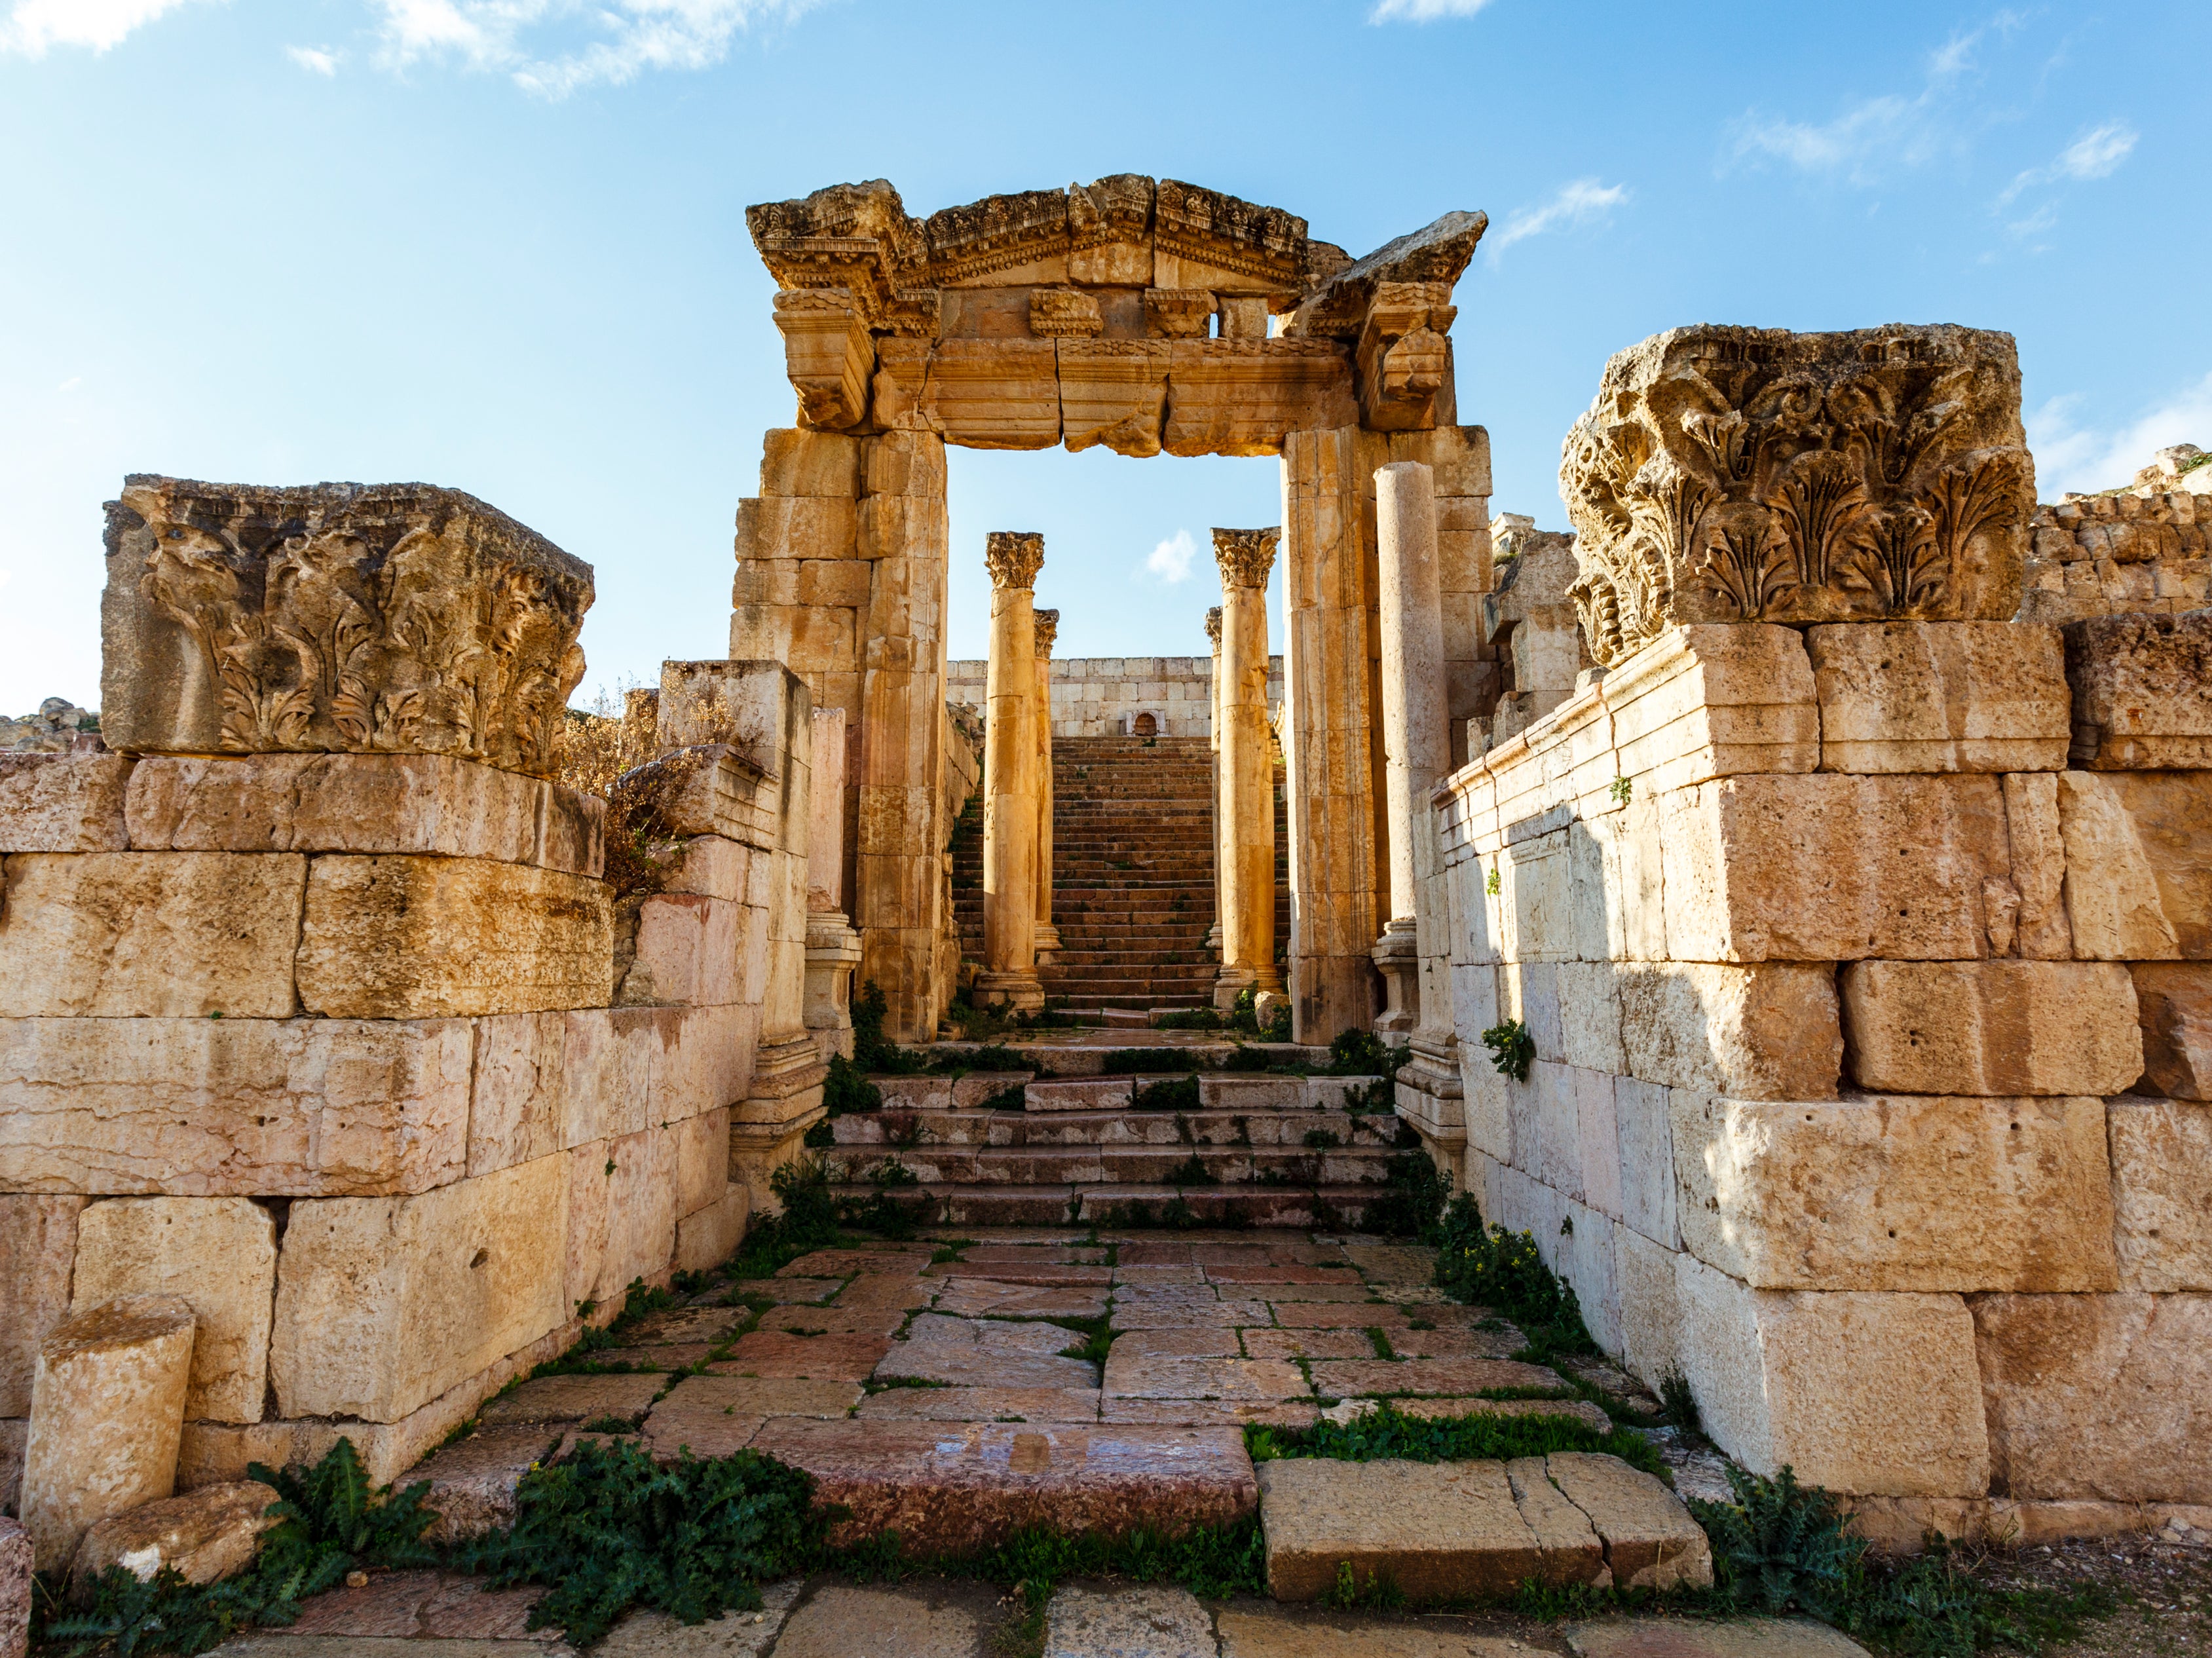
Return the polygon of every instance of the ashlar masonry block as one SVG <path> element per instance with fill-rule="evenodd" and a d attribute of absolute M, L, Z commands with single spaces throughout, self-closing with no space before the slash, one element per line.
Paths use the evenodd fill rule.
<path fill-rule="evenodd" d="M 1821 770 L 1859 773 L 2017 773 L 2064 769 L 2069 732 L 2069 698 L 2057 629 L 2006 622 L 1899 621 L 1820 626 L 1807 630 L 1806 641 L 1819 689 Z"/>
<path fill-rule="evenodd" d="M 0 1185 L 20 1190 L 106 1194 L 334 1196 L 423 1191 L 459 1176 L 466 1157 L 473 1041 L 469 1021 L 251 1020 L 247 1019 L 0 1019 Z"/>
<path fill-rule="evenodd" d="M 413 1197 L 319 1199 L 293 1204 L 280 1257 L 270 1371 L 281 1410 L 287 1418 L 336 1415 L 393 1423 L 564 1321 L 562 1240 L 569 1158 L 556 1155 Z"/>
<path fill-rule="evenodd" d="M 2069 771 L 2059 775 L 2057 799 L 2065 859 L 2064 901 L 2076 957 L 2093 960 L 2142 961 L 2212 959 L 2212 771 L 2106 773 Z"/>
<path fill-rule="evenodd" d="M 1686 1255 L 1676 1258 L 1680 1359 L 1708 1432 L 1723 1449 L 1753 1472 L 1771 1473 L 1790 1465 L 1800 1482 L 1847 1494 L 1980 1497 L 1990 1489 L 1990 1457 L 1972 1315 L 1959 1295 L 1759 1291 Z"/>
<path fill-rule="evenodd" d="M 1978 1098 L 1866 1096 L 1828 1102 L 1744 1102 L 1675 1090 L 1670 1113 L 1682 1236 L 1692 1254 L 1754 1288 L 1855 1291 L 2107 1291 L 2117 1284 L 2103 1102 L 2096 1098 Z"/>
<path fill-rule="evenodd" d="M 1621 1008 L 1622 1071 L 1633 1077 L 1674 1088 L 1765 1099 L 1832 1098 L 1835 1094 L 1843 1048 L 1833 972 L 1826 963 L 1772 963 L 1747 966 L 1692 963 L 1613 964 Z"/>
<path fill-rule="evenodd" d="M 2125 1291 L 2212 1292 L 2212 1104 L 2125 1095 L 2107 1102 L 2107 1122 L 2120 1287 Z"/>
<path fill-rule="evenodd" d="M 67 1315 L 79 1217 L 87 1200 L 76 1195 L 0 1194 L 0 1419 L 27 1418 L 29 1412 L 39 1345 L 49 1329 Z M 7 1483 L 0 1479 L 0 1505 L 11 1506 Z"/>
<path fill-rule="evenodd" d="M 2144 1058 L 2135 991 L 2127 969 L 2118 964 L 2031 961 L 1941 963 L 1861 962 L 1846 964 L 1840 975 L 1850 1078 L 1856 1086 L 1870 1090 L 1936 1095 L 2110 1095 L 2131 1086 L 2143 1071 Z"/>
<path fill-rule="evenodd" d="M 269 1210 L 246 1198 L 115 1198 L 92 1205 L 81 1215 L 72 1297 L 77 1309 L 88 1308 L 125 1295 L 171 1295 L 185 1301 L 196 1320 L 190 1386 L 184 1409 L 188 1419 L 252 1423 L 262 1418 L 277 1253 L 274 1220 Z"/>
<path fill-rule="evenodd" d="M 0 754 L 0 853 L 118 852 L 130 845 L 122 807 L 133 761 L 125 755 Z"/>
<path fill-rule="evenodd" d="M 295 1011 L 292 955 L 299 933 L 307 860 L 295 855 L 124 852 L 75 855 L 20 854 L 0 864 L 7 904 L 0 917 L 0 1017 L 289 1017 Z"/>
<path fill-rule="evenodd" d="M 2073 692 L 2072 763 L 2093 770 L 2212 768 L 2212 610 L 2197 610 L 2172 615 L 2134 614 L 2097 617 L 2071 623 L 2065 628 L 2065 667 Z"/>
<path fill-rule="evenodd" d="M 603 1006 L 611 999 L 612 932 L 608 888 L 583 878 L 483 859 L 332 856 L 313 860 L 299 949 L 300 1001 L 307 1011 L 333 1017 L 404 1019 Z"/>

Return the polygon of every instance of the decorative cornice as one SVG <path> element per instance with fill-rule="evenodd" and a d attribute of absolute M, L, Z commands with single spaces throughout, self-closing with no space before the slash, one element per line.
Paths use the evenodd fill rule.
<path fill-rule="evenodd" d="M 1031 590 L 1044 559 L 1043 537 L 1041 532 L 992 531 L 987 535 L 986 564 L 995 587 Z"/>
<path fill-rule="evenodd" d="M 1212 529 L 1212 535 L 1217 560 L 1225 587 L 1266 588 L 1280 536 L 1279 526 L 1261 529 Z"/>
<path fill-rule="evenodd" d="M 1056 608 L 1041 608 L 1034 610 L 1035 636 L 1035 650 L 1039 659 L 1049 659 L 1055 641 L 1060 613 Z"/>

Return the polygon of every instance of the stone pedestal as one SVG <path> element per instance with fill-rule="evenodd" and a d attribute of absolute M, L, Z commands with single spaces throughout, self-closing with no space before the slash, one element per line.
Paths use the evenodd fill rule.
<path fill-rule="evenodd" d="M 1258 992 L 1279 991 L 1283 981 L 1274 958 L 1274 837 L 1271 746 L 1267 706 L 1268 647 L 1265 593 L 1280 530 L 1216 530 L 1212 532 L 1224 593 L 1217 695 L 1220 712 L 1218 828 L 1223 965 L 1214 989 L 1216 1006 L 1226 1011 L 1248 986 Z"/>
<path fill-rule="evenodd" d="M 1415 855 L 1419 820 L 1427 817 L 1430 792 L 1450 768 L 1435 498 L 1431 468 L 1418 462 L 1395 462 L 1376 472 L 1385 785 L 1391 918 L 1371 952 L 1386 984 L 1387 1006 L 1375 1028 L 1387 1038 L 1409 1038 L 1420 1019 L 1419 950 L 1416 918 L 1421 859 Z"/>
<path fill-rule="evenodd" d="M 1034 945 L 1037 963 L 1048 963 L 1060 946 L 1060 936 L 1052 919 L 1054 793 L 1052 750 L 1053 738 L 1050 689 L 1050 655 L 1055 638 L 1060 613 L 1056 609 L 1036 610 L 1036 697 L 1034 708 L 1036 738 L 1036 778 L 1038 803 L 1034 920 Z"/>
<path fill-rule="evenodd" d="M 1042 1009 L 1043 998 L 1036 971 L 1035 917 L 1037 845 L 1036 629 L 1032 588 L 1043 556 L 1042 537 L 1034 533 L 991 532 L 985 554 L 994 585 L 987 696 L 984 861 L 985 961 L 974 986 L 977 1002 L 1024 1011 Z"/>

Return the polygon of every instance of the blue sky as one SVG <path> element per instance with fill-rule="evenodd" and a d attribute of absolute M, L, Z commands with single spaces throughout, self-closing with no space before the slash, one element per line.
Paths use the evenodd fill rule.
<path fill-rule="evenodd" d="M 100 507 L 129 470 L 271 483 L 422 478 L 477 493 L 598 567 L 586 689 L 654 677 L 660 658 L 725 654 L 734 503 L 755 487 L 760 432 L 793 417 L 764 275 L 744 234 L 743 208 L 844 179 L 889 176 L 914 211 L 1127 170 L 1181 178 L 1291 210 L 1357 255 L 1454 207 L 1486 210 L 1494 225 L 1457 294 L 1460 410 L 1492 434 L 1498 509 L 1558 526 L 1557 446 L 1612 352 L 1667 325 L 1712 320 L 1814 329 L 1944 320 L 2015 332 L 2044 493 L 2120 483 L 2161 443 L 2212 440 L 2211 105 L 2212 7 L 2187 3 L 1708 7 L 1462 0 L 1031 6 L 815 0 L 0 0 L 0 714 L 97 695 Z M 982 653 L 985 531 L 1042 529 L 1048 541 L 1038 602 L 1060 605 L 1062 654 L 1196 654 L 1215 583 L 1206 530 L 1278 520 L 1274 461 L 1129 461 L 1103 452 L 954 453 L 952 653 Z"/>

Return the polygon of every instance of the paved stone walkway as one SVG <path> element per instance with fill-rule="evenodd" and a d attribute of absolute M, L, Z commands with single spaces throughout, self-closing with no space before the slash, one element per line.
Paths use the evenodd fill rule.
<path fill-rule="evenodd" d="M 659 1613 L 635 1612 L 614 1628 L 593 1658 L 1018 1658 L 1041 1653 L 1047 1658 L 1867 1658 L 1862 1648 L 1823 1626 L 1791 1620 L 1747 1619 L 1722 1623 L 1626 1618 L 1577 1625 L 1538 1625 L 1501 1616 L 1337 1614 L 1247 1600 L 1208 1604 L 1176 1588 L 1070 1582 L 1056 1590 L 1039 1622 L 1030 1620 L 1026 1603 L 975 1582 L 942 1582 L 884 1588 L 823 1579 L 768 1585 L 763 1608 L 687 1628 Z M 242 1637 L 219 1649 L 225 1658 L 572 1658 L 559 1642 L 526 1638 L 514 1594 L 477 1594 L 471 1584 L 447 1582 L 434 1587 L 439 1627 L 399 1631 L 390 1613 L 398 1600 L 390 1582 L 425 1574 L 392 1574 L 387 1584 L 319 1601 L 295 1632 Z"/>

